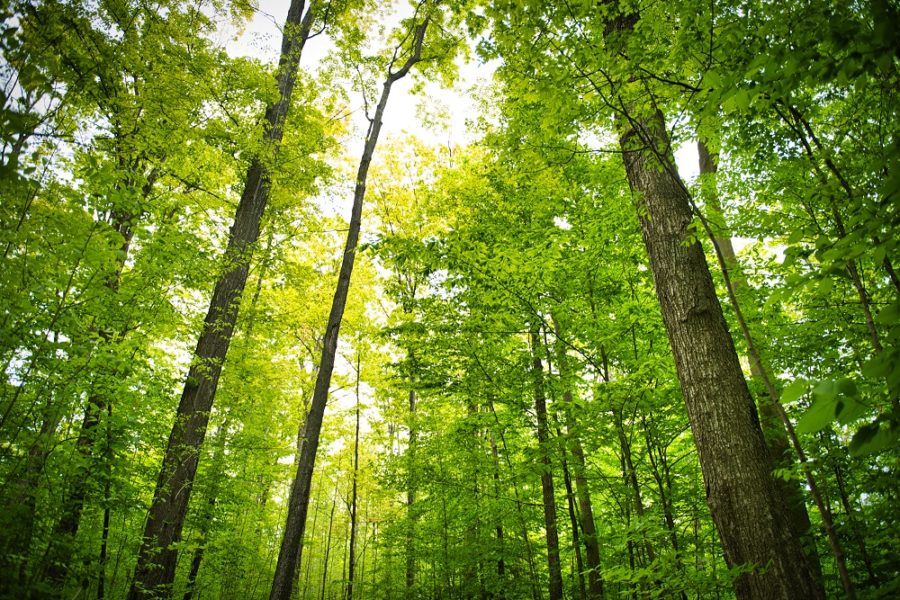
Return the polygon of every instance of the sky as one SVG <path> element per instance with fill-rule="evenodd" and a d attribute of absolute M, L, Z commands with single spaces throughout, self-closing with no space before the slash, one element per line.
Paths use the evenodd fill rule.
<path fill-rule="evenodd" d="M 466 126 L 466 121 L 477 117 L 476 89 L 490 81 L 493 71 L 492 66 L 473 61 L 465 64 L 460 63 L 459 80 L 453 88 L 447 89 L 433 83 L 426 84 L 424 95 L 414 95 L 410 93 L 414 81 L 413 77 L 406 77 L 393 86 L 382 129 L 382 139 L 395 138 L 407 134 L 412 134 L 430 144 L 451 145 L 463 144 L 472 140 L 471 129 Z M 278 57 L 281 39 L 281 29 L 289 4 L 289 0 L 259 0 L 254 16 L 242 31 L 238 32 L 232 27 L 224 27 L 220 35 L 230 55 L 250 57 L 274 64 Z M 306 71 L 315 71 L 335 46 L 326 34 L 310 40 L 304 50 L 300 65 Z M 349 94 L 358 145 L 361 151 L 367 125 L 363 109 L 363 100 L 360 92 L 351 90 Z M 421 116 L 424 110 L 428 115 L 443 110 L 449 117 L 440 128 L 423 126 Z"/>
<path fill-rule="evenodd" d="M 445 146 L 463 145 L 475 140 L 474 129 L 466 124 L 479 116 L 477 97 L 480 89 L 490 84 L 495 65 L 480 63 L 473 53 L 472 59 L 467 63 L 459 62 L 459 80 L 453 88 L 446 89 L 435 83 L 426 84 L 425 93 L 416 95 L 409 93 L 414 79 L 407 77 L 395 84 L 386 113 L 382 133 L 383 139 L 402 137 L 406 134 L 411 134 L 430 144 Z M 251 57 L 271 64 L 277 60 L 281 39 L 281 28 L 287 12 L 289 0 L 260 0 L 253 17 L 240 32 L 231 27 L 222 28 L 222 41 L 231 55 Z M 310 40 L 301 59 L 301 68 L 314 72 L 335 47 L 326 34 Z M 693 143 L 687 143 L 676 149 L 676 161 L 680 172 L 686 181 L 692 181 L 698 175 L 698 156 Z M 364 113 L 362 95 L 357 91 L 350 91 L 355 140 L 361 151 L 367 124 Z M 444 112 L 447 116 L 440 127 L 423 125 L 422 113 L 429 114 Z"/>

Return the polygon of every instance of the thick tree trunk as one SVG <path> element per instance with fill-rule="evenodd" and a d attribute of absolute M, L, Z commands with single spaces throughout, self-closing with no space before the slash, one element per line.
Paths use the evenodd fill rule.
<path fill-rule="evenodd" d="M 538 450 L 542 467 L 541 480 L 548 567 L 550 577 L 549 588 L 549 600 L 563 600 L 563 585 L 561 571 L 555 499 L 549 444 L 549 432 L 543 378 L 543 369 L 540 357 L 541 342 L 537 330 L 532 330 L 531 335 L 532 350 L 533 354 L 532 373 L 534 389 L 534 398 L 537 426 Z"/>
<path fill-rule="evenodd" d="M 746 280 L 741 273 L 727 224 L 722 215 L 723 211 L 716 187 L 715 177 L 718 171 L 717 159 L 704 142 L 698 141 L 699 173 L 707 179 L 701 182 L 704 200 L 717 227 L 713 241 L 719 248 L 735 292 L 748 288 Z M 775 477 L 775 484 L 787 507 L 789 522 L 795 534 L 801 539 L 812 569 L 821 586 L 822 572 L 803 491 L 798 480 Z M 786 429 L 775 404 L 778 400 L 765 395 L 758 404 L 762 427 L 771 463 L 770 469 L 791 467 L 794 463 L 793 454 Z M 751 377 L 763 384 L 768 376 L 753 357 L 749 360 Z"/>
<path fill-rule="evenodd" d="M 664 321 L 674 357 L 700 459 L 711 513 L 720 535 L 728 566 L 755 565 L 756 569 L 735 579 L 735 589 L 739 599 L 818 598 L 817 587 L 798 538 L 791 530 L 786 508 L 769 470 L 769 458 L 753 400 L 746 385 L 700 243 L 685 243 L 693 217 L 687 193 L 675 170 L 663 117 L 658 111 L 650 115 L 628 120 L 620 139 L 628 180 L 640 206 L 640 220 Z"/>
<path fill-rule="evenodd" d="M 429 23 L 427 19 L 415 29 L 412 53 L 399 71 L 390 72 L 384 84 L 374 117 L 371 121 L 357 175 L 352 210 L 342 262 L 325 333 L 321 359 L 306 427 L 307 438 L 303 446 L 288 504 L 288 512 L 269 600 L 289 600 L 296 566 L 301 555 L 301 542 L 304 532 L 313 472 L 324 413 L 337 351 L 339 332 L 347 299 L 359 236 L 368 171 L 381 129 L 383 116 L 393 84 L 407 74 L 414 64 L 420 60 L 422 43 Z"/>
<path fill-rule="evenodd" d="M 262 216 L 268 200 L 269 188 L 268 157 L 256 157 L 252 161 L 247 173 L 243 192 L 229 237 L 225 255 L 226 271 L 217 282 L 177 411 L 147 520 L 129 598 L 135 600 L 169 594 L 174 579 L 177 556 L 176 544 L 180 539 L 198 461 L 198 452 L 204 438 L 220 374 L 232 337 L 242 293 L 246 284 L 252 247 L 258 238 Z M 290 104 L 302 49 L 310 33 L 316 6 L 314 1 L 304 16 L 305 0 L 292 0 L 287 15 L 277 78 L 280 98 L 266 109 L 267 130 L 265 136 L 268 148 L 274 152 L 283 135 L 283 125 Z"/>
<path fill-rule="evenodd" d="M 818 590 L 799 538 L 791 531 L 787 511 L 770 472 L 768 454 L 754 403 L 747 387 L 701 245 L 696 241 L 688 243 L 693 215 L 687 190 L 678 176 L 663 115 L 657 109 L 641 112 L 630 109 L 623 115 L 620 142 L 627 176 L 639 208 L 639 218 L 664 322 L 680 380 L 704 478 L 711 514 L 720 535 L 728 566 L 752 565 L 755 569 L 738 577 L 734 583 L 738 599 L 781 599 L 818 598 Z M 608 22 L 607 34 L 628 36 L 639 18 L 634 14 L 616 16 Z"/>

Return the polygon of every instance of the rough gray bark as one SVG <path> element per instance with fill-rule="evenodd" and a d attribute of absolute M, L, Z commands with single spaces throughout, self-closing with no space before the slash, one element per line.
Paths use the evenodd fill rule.
<path fill-rule="evenodd" d="M 746 384 L 700 242 L 690 242 L 693 216 L 688 193 L 677 172 L 663 115 L 657 108 L 638 110 L 620 97 L 620 143 L 627 177 L 637 203 L 640 223 L 667 334 L 672 350 L 701 464 L 711 514 L 720 536 L 728 566 L 752 565 L 755 569 L 734 579 L 735 595 L 742 600 L 818 598 L 818 588 L 799 539 L 791 531 L 785 506 L 769 470 L 768 454 L 755 405 Z M 637 13 L 620 14 L 607 21 L 606 42 L 615 44 L 627 38 L 639 19 Z"/>
<path fill-rule="evenodd" d="M 538 449 L 541 463 L 541 481 L 548 566 L 550 578 L 549 585 L 549 600 L 563 600 L 563 585 L 561 571 L 555 498 L 549 447 L 549 433 L 543 377 L 543 369 L 539 353 L 541 343 L 537 330 L 532 330 L 531 338 L 533 356 L 532 371 L 535 409 L 537 420 Z"/>
<path fill-rule="evenodd" d="M 217 282 L 177 411 L 158 479 L 143 536 L 134 577 L 128 599 L 135 600 L 169 594 L 175 574 L 177 550 L 174 546 L 180 539 L 198 461 L 198 452 L 204 438 L 220 374 L 232 337 L 242 293 L 246 285 L 252 248 L 258 238 L 262 216 L 268 200 L 270 179 L 265 157 L 255 157 L 248 168 L 244 188 L 230 233 L 225 255 L 226 263 L 225 272 Z M 277 78 L 279 97 L 277 102 L 267 107 L 265 118 L 268 126 L 265 136 L 268 148 L 274 152 L 283 135 L 283 125 L 290 105 L 301 53 L 312 27 L 316 6 L 314 0 L 304 15 L 305 0 L 292 0 L 286 20 Z"/>
<path fill-rule="evenodd" d="M 412 52 L 398 71 L 389 70 L 389 74 L 383 85 L 382 94 L 370 124 L 357 174 L 352 210 L 342 262 L 326 329 L 319 368 L 306 426 L 307 438 L 303 446 L 288 504 L 288 513 L 269 600 L 290 600 L 295 570 L 300 557 L 313 473 L 323 418 L 336 356 L 339 332 L 347 299 L 359 236 L 368 171 L 381 129 L 383 116 L 393 84 L 406 75 L 421 58 L 421 50 L 429 20 L 427 16 L 425 20 L 414 28 Z"/>

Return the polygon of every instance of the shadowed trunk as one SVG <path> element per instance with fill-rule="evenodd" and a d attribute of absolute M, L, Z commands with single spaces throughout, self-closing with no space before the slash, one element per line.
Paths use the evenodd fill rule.
<path fill-rule="evenodd" d="M 230 233 L 225 254 L 225 272 L 217 282 L 178 407 L 144 531 L 133 582 L 129 592 L 129 600 L 136 600 L 170 594 L 177 560 L 176 544 L 180 539 L 198 461 L 199 448 L 203 442 L 220 374 L 231 340 L 238 313 L 241 295 L 246 285 L 252 249 L 259 236 L 261 220 L 268 200 L 270 180 L 267 163 L 269 157 L 254 157 L 247 171 L 244 188 Z M 283 134 L 283 124 L 289 108 L 303 47 L 310 33 L 316 6 L 314 2 L 304 16 L 305 0 L 293 0 L 288 10 L 277 76 L 279 100 L 267 108 L 265 118 L 268 128 L 264 136 L 268 150 L 275 152 Z"/>

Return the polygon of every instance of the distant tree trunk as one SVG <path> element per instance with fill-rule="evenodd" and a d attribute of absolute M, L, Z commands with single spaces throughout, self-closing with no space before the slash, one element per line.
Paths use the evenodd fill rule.
<path fill-rule="evenodd" d="M 656 482 L 663 511 L 664 518 L 674 556 L 675 567 L 679 572 L 683 572 L 684 567 L 681 555 L 671 496 L 671 479 L 669 467 L 666 456 L 666 451 L 661 444 L 657 444 L 652 436 L 650 427 L 642 415 L 641 420 L 647 446 L 647 452 L 653 475 Z M 683 589 L 678 592 L 682 600 L 688 600 L 686 593 Z M 655 445 L 658 456 L 654 455 L 654 447 Z"/>
<path fill-rule="evenodd" d="M 538 582 L 535 565 L 534 554 L 528 532 L 527 524 L 524 516 L 518 484 L 513 479 L 513 488 L 521 536 L 526 550 L 526 558 L 529 570 L 529 579 L 531 590 L 533 600 L 541 600 L 542 596 Z M 509 451 L 492 399 L 488 398 L 488 404 L 494 419 L 495 424 L 503 446 L 505 461 L 510 472 L 514 472 L 510 458 Z"/>
<path fill-rule="evenodd" d="M 351 525 L 349 547 L 349 557 L 347 583 L 347 600 L 353 600 L 354 571 L 356 562 L 356 557 L 355 555 L 356 547 L 355 543 L 357 531 L 357 483 L 359 464 L 359 443 L 360 421 L 360 403 L 359 392 L 360 370 L 360 362 L 359 355 L 357 355 L 356 374 L 356 397 L 354 451 L 352 480 L 351 503 Z"/>
<path fill-rule="evenodd" d="M 421 49 L 429 21 L 428 17 L 415 28 L 412 51 L 403 66 L 396 72 L 392 71 L 393 62 L 389 68 L 389 74 L 383 85 L 381 96 L 370 124 L 357 174 L 352 210 L 342 262 L 326 329 L 320 364 L 307 421 L 307 439 L 303 447 L 288 503 L 288 512 L 269 600 L 289 600 L 297 562 L 302 555 L 300 542 L 303 538 L 312 477 L 324 413 L 337 351 L 338 336 L 346 304 L 359 236 L 368 171 L 381 129 L 383 116 L 393 84 L 405 76 L 421 58 Z"/>
<path fill-rule="evenodd" d="M 496 527 L 496 537 L 498 545 L 497 575 L 502 587 L 502 583 L 505 577 L 504 548 L 503 541 L 504 539 L 502 518 L 498 517 Z M 499 454 L 494 434 L 492 432 L 490 437 L 493 465 L 494 492 L 496 497 L 500 499 L 500 487 Z"/>
<path fill-rule="evenodd" d="M 52 551 L 47 554 L 47 578 L 59 584 L 65 580 L 90 483 L 96 432 L 109 401 L 95 388 L 89 395 L 76 445 L 81 465 L 65 495 L 62 507 L 62 516 L 55 526 L 51 538 Z M 119 246 L 115 269 L 107 278 L 106 287 L 114 293 L 118 292 L 122 273 L 128 258 L 134 234 L 133 222 L 136 217 L 114 210 L 110 224 L 121 236 L 122 240 Z M 145 201 L 149 198 L 159 174 L 159 169 L 153 168 L 141 188 L 141 197 Z M 94 329 L 104 344 L 110 344 L 118 336 L 113 332 L 103 329 Z"/>
<path fill-rule="evenodd" d="M 561 377 L 566 387 L 562 397 L 568 446 L 569 451 L 572 455 L 573 469 L 582 533 L 582 540 L 585 546 L 585 555 L 588 571 L 588 597 L 592 600 L 597 600 L 603 596 L 603 582 L 601 574 L 600 553 L 593 512 L 593 507 L 586 474 L 586 464 L 584 452 L 577 430 L 577 424 L 573 410 L 573 395 L 571 389 L 571 370 L 568 356 L 562 343 L 561 330 L 558 322 L 554 317 L 552 321 L 557 339 L 556 349 L 557 361 Z"/>
<path fill-rule="evenodd" d="M 228 424 L 227 418 L 219 429 L 217 443 L 212 461 L 211 476 L 213 480 L 209 490 L 206 505 L 201 511 L 199 518 L 199 532 L 197 538 L 197 546 L 194 551 L 184 593 L 183 600 L 192 600 L 195 592 L 195 585 L 197 576 L 204 557 L 209 533 L 211 528 L 218 496 L 220 480 L 224 475 L 223 461 Z"/>
<path fill-rule="evenodd" d="M 99 568 L 98 579 L 97 600 L 104 600 L 105 596 L 106 568 L 108 560 L 108 546 L 110 529 L 111 511 L 112 454 L 111 437 L 111 430 L 107 427 L 106 436 L 104 485 L 103 498 L 103 516 L 101 538 L 101 545 L 99 555 Z M 112 404 L 107 404 L 106 408 L 108 423 L 112 416 Z"/>
<path fill-rule="evenodd" d="M 549 600 L 563 600 L 563 586 L 561 570 L 554 488 L 549 443 L 549 432 L 543 378 L 543 369 L 540 357 L 541 341 L 537 330 L 533 328 L 531 335 L 532 351 L 533 355 L 532 370 L 535 409 L 537 421 L 538 450 L 542 467 L 541 478 L 548 566 L 550 578 Z"/>
<path fill-rule="evenodd" d="M 567 504 L 572 532 L 572 540 L 575 553 L 576 566 L 579 597 L 583 600 L 587 599 L 587 591 L 585 583 L 584 570 L 584 564 L 581 549 L 581 543 L 577 513 L 575 506 L 575 498 L 567 461 L 564 455 L 561 461 L 563 473 L 564 483 L 566 491 Z M 557 426 L 557 437 L 562 439 L 562 434 Z"/>
<path fill-rule="evenodd" d="M 613 410 L 613 416 L 622 454 L 622 458 L 625 469 L 626 483 L 630 488 L 635 512 L 639 521 L 644 520 L 644 507 L 636 471 L 633 461 L 631 450 L 631 443 L 624 429 L 623 420 L 621 410 Z M 648 561 L 651 562 L 655 561 L 656 557 L 652 542 L 647 538 L 645 533 L 641 533 Z"/>
<path fill-rule="evenodd" d="M 267 163 L 269 157 L 254 157 L 247 171 L 244 189 L 230 233 L 225 254 L 226 270 L 217 282 L 178 407 L 143 535 L 134 578 L 128 596 L 130 600 L 141 600 L 171 593 L 177 559 L 176 544 L 180 539 L 198 461 L 198 452 L 203 441 L 221 371 L 232 337 L 242 293 L 246 284 L 252 248 L 258 238 L 262 216 L 268 200 L 270 179 Z M 280 99 L 266 109 L 267 130 L 263 136 L 269 150 L 275 151 L 283 135 L 283 125 L 291 102 L 300 56 L 313 24 L 317 0 L 313 0 L 304 16 L 305 0 L 292 0 L 286 20 L 277 78 Z"/>
<path fill-rule="evenodd" d="M 415 477 L 417 441 L 416 408 L 416 394 L 414 390 L 409 390 L 409 444 L 407 460 L 408 464 L 408 481 L 406 507 L 407 513 L 406 546 L 405 550 L 406 556 L 406 585 L 408 598 L 412 596 L 415 585 L 416 556 L 415 519 L 416 477 Z"/>
<path fill-rule="evenodd" d="M 850 530 L 857 545 L 868 576 L 868 582 L 870 586 L 877 586 L 879 581 L 867 549 L 866 543 L 859 524 L 854 517 L 856 512 L 852 507 L 847 491 L 843 473 L 839 464 L 834 463 L 833 468 L 840 498 Z"/>
<path fill-rule="evenodd" d="M 327 584 L 328 564 L 331 547 L 331 543 L 333 526 L 335 509 L 337 502 L 337 485 L 336 483 L 330 511 L 329 522 L 324 551 L 322 577 L 322 583 L 320 593 L 320 600 L 324 600 L 325 598 Z"/>

